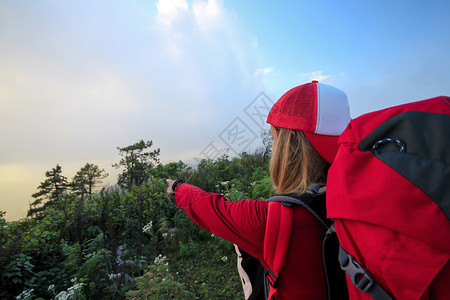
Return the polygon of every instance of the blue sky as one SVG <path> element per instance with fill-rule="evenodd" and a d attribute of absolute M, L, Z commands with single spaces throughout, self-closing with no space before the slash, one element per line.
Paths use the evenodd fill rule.
<path fill-rule="evenodd" d="M 6 210 L 8 219 L 24 217 L 32 193 L 44 178 L 44 173 L 58 163 L 62 166 L 64 175 L 70 178 L 87 162 L 96 163 L 111 174 L 105 184 L 114 184 L 118 172 L 110 166 L 119 160 L 116 147 L 127 146 L 141 139 L 153 141 L 155 146 L 161 148 L 161 162 L 182 160 L 192 162 L 211 154 L 209 145 L 221 150 L 233 145 L 227 130 L 240 126 L 253 134 L 243 146 L 256 147 L 260 124 L 252 118 L 250 111 L 268 99 L 274 101 L 290 88 L 315 79 L 347 91 L 353 117 L 381 108 L 440 95 L 450 95 L 450 1 L 272 1 L 202 0 L 112 1 L 0 0 L 0 167 L 0 210 Z"/>

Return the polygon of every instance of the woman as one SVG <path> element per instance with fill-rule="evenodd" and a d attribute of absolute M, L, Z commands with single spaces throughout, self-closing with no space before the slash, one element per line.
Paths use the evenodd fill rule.
<path fill-rule="evenodd" d="M 345 93 L 336 88 L 313 81 L 296 87 L 285 93 L 273 106 L 266 122 L 272 125 L 270 130 L 273 140 L 270 172 L 276 193 L 298 196 L 304 193 L 311 184 L 325 186 L 327 171 L 338 149 L 337 138 L 350 121 L 348 101 Z M 173 181 L 168 179 L 168 194 L 175 199 L 176 205 L 184 210 L 195 223 L 214 234 L 230 241 L 249 254 L 259 260 L 266 270 L 272 267 L 264 258 L 264 240 L 269 202 L 258 200 L 246 200 L 230 202 L 220 194 L 208 193 L 197 187 L 190 185 L 184 180 Z M 292 229 L 284 266 L 278 277 L 279 282 L 274 299 L 327 299 L 327 290 L 321 253 L 324 230 L 320 223 L 311 213 L 301 206 L 295 206 Z"/>

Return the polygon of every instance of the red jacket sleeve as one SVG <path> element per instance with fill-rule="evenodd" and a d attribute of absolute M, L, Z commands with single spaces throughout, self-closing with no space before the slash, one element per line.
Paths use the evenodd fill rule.
<path fill-rule="evenodd" d="M 195 223 L 208 231 L 229 241 L 235 244 L 253 256 L 259 259 L 263 259 L 263 250 L 268 202 L 257 200 L 243 200 L 235 202 L 228 201 L 225 197 L 219 194 L 206 192 L 203 190 L 190 184 L 184 183 L 179 186 L 176 190 L 175 197 L 176 205 L 186 211 L 188 215 Z"/>

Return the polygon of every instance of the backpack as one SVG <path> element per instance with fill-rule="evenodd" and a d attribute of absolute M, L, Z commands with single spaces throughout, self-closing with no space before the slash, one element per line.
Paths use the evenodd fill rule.
<path fill-rule="evenodd" d="M 347 281 L 350 299 L 370 299 L 369 295 L 376 299 L 424 299 L 448 297 L 450 276 L 450 97 L 442 96 L 435 98 L 401 105 L 363 115 L 351 121 L 339 140 L 340 147 L 328 174 L 326 203 L 328 218 L 333 218 L 341 247 L 340 260 L 343 268 L 348 271 Z"/>
<path fill-rule="evenodd" d="M 237 245 L 234 245 L 235 251 L 237 255 L 237 265 L 240 278 L 244 294 L 244 298 L 247 300 L 267 300 L 265 281 L 265 271 L 259 260 L 257 259 L 238 247 Z"/>
<path fill-rule="evenodd" d="M 248 299 L 273 299 L 278 287 L 278 276 L 284 265 L 291 233 L 293 218 L 293 210 L 294 206 L 301 205 L 311 213 L 324 227 L 327 233 L 324 237 L 322 252 L 324 263 L 328 289 L 328 299 L 348 299 L 347 289 L 345 279 L 345 274 L 341 269 L 337 260 L 339 246 L 336 236 L 332 230 L 331 221 L 326 219 L 325 196 L 325 188 L 320 189 L 316 185 L 301 196 L 293 195 L 289 195 L 275 196 L 268 199 L 269 203 L 264 244 L 264 259 L 271 268 L 266 270 L 262 266 L 257 259 L 246 254 L 242 258 L 247 262 L 239 266 L 241 270 L 245 271 L 252 282 L 253 286 L 253 292 Z M 258 277 L 252 280 L 252 274 L 260 274 L 263 273 L 265 277 Z M 262 281 L 264 284 L 264 297 L 260 289 L 254 287 L 261 286 Z M 241 250 L 240 253 L 246 253 Z M 250 268 L 246 266 L 253 266 Z"/>

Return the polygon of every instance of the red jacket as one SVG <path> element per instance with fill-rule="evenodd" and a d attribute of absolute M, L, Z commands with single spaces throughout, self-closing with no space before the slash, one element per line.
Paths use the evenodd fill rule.
<path fill-rule="evenodd" d="M 271 267 L 264 260 L 263 255 L 264 237 L 266 226 L 267 211 L 269 202 L 258 200 L 246 200 L 231 202 L 220 194 L 208 193 L 197 187 L 184 183 L 176 189 L 175 198 L 177 206 L 185 210 L 190 218 L 198 225 L 212 233 L 233 243 L 260 261 L 266 269 Z M 294 208 L 294 218 L 291 237 L 284 267 L 279 274 L 279 287 L 276 295 L 278 299 L 327 299 L 327 290 L 322 259 L 322 241 L 324 234 L 324 229 L 314 216 L 301 206 Z"/>

